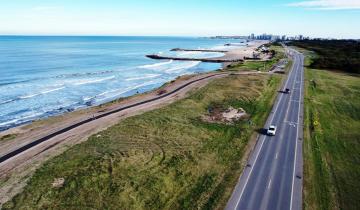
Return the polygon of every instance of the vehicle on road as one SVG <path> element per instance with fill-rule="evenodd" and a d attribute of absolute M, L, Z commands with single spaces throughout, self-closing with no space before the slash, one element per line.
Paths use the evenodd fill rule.
<path fill-rule="evenodd" d="M 284 93 L 289 94 L 290 93 L 290 89 L 288 88 L 286 88 L 284 92 Z"/>
<path fill-rule="evenodd" d="M 277 128 L 276 126 L 272 125 L 268 128 L 267 133 L 267 135 L 274 136 L 275 136 Z"/>

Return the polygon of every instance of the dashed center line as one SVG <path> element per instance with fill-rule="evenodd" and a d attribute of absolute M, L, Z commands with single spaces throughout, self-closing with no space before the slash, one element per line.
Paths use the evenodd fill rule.
<path fill-rule="evenodd" d="M 268 186 L 268 189 L 270 189 L 272 180 L 270 179 Z"/>

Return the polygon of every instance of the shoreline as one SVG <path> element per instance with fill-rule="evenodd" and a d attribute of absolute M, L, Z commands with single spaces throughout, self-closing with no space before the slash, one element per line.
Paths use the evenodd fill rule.
<path fill-rule="evenodd" d="M 124 101 L 130 100 L 135 97 L 136 98 L 144 96 L 149 94 L 151 95 L 156 94 L 156 92 L 164 88 L 168 85 L 177 81 L 178 80 L 182 80 L 185 78 L 190 78 L 206 74 L 215 73 L 222 70 L 224 68 L 219 68 L 221 69 L 211 70 L 206 72 L 187 74 L 179 75 L 174 79 L 166 82 L 162 84 L 158 87 L 150 89 L 144 92 L 134 94 L 117 98 L 100 104 L 85 106 L 70 111 L 66 111 L 52 115 L 45 116 L 40 118 L 12 126 L 6 129 L 0 131 L 0 146 L 1 144 L 1 138 L 7 135 L 12 134 L 19 129 L 21 130 L 25 127 L 31 126 L 32 124 L 36 124 L 40 122 L 50 120 L 53 118 L 60 118 L 63 116 L 74 115 L 99 109 L 105 108 L 108 106 L 112 106 L 115 104 L 120 103 Z"/>
<path fill-rule="evenodd" d="M 91 118 L 95 114 L 99 114 L 107 112 L 115 109 L 120 106 L 124 106 L 126 104 L 134 103 L 138 102 L 142 100 L 147 100 L 159 96 L 159 91 L 163 90 L 167 91 L 165 93 L 169 92 L 177 88 L 183 84 L 187 82 L 211 75 L 216 75 L 221 74 L 221 69 L 210 71 L 209 72 L 192 74 L 178 76 L 176 79 L 169 81 L 165 83 L 159 87 L 145 92 L 125 97 L 121 97 L 105 103 L 103 104 L 81 108 L 71 112 L 67 112 L 54 116 L 50 116 L 46 118 L 35 120 L 31 122 L 18 126 L 0 132 L 0 139 L 8 135 L 15 135 L 19 135 L 34 131 L 36 129 L 50 125 L 54 122 L 62 124 L 61 121 L 67 121 L 69 120 L 74 121 Z M 0 140 L 0 156 L 3 155 L 3 143 L 8 140 Z"/>
<path fill-rule="evenodd" d="M 220 74 L 223 68 L 214 70 L 207 72 L 181 75 L 174 79 L 166 82 L 160 86 L 156 88 L 140 93 L 124 97 L 120 97 L 111 101 L 106 102 L 102 104 L 84 107 L 72 111 L 61 113 L 57 115 L 53 115 L 35 120 L 16 126 L 10 128 L 2 131 L 0 131 L 0 139 L 5 136 L 15 134 L 21 134 L 25 132 L 21 130 L 31 130 L 35 127 L 44 123 L 55 121 L 62 118 L 77 117 L 75 116 L 91 113 L 102 113 L 111 110 L 115 106 L 120 106 L 124 103 L 130 103 L 138 100 L 145 99 L 151 96 L 153 97 L 158 96 L 158 92 L 165 89 L 167 91 L 173 88 L 178 86 L 178 84 L 187 81 L 189 81 L 195 78 L 215 74 Z M 3 140 L 0 140 L 0 147 L 1 145 Z"/>
<path fill-rule="evenodd" d="M 40 117 L 36 119 L 10 126 L 0 131 L 0 144 L 1 142 L 1 138 L 5 136 L 13 133 L 12 131 L 17 129 L 17 128 L 21 129 L 23 127 L 30 125 L 39 121 L 46 120 L 50 118 L 57 117 L 64 115 L 68 115 L 68 114 L 77 112 L 83 110 L 95 108 L 99 106 L 106 106 L 106 104 L 112 103 L 116 102 L 120 100 L 126 100 L 131 97 L 139 95 L 146 94 L 150 93 L 159 89 L 165 85 L 173 81 L 171 80 L 166 82 L 157 88 L 150 89 L 142 93 L 118 98 L 111 101 L 106 102 L 102 104 L 93 105 L 81 107 L 70 111 L 66 111 L 54 114 L 48 114 L 50 115 Z M 208 59 L 212 59 L 229 60 L 243 59 L 251 54 L 250 52 L 255 50 L 260 46 L 266 43 L 265 41 L 250 41 L 246 46 L 228 50 L 223 52 L 223 56 Z M 179 75 L 175 80 L 180 77 L 188 75 L 190 76 L 199 74 L 215 72 L 223 69 L 233 62 L 222 62 L 221 69 L 207 71 L 200 73 L 189 74 Z"/>
<path fill-rule="evenodd" d="M 0 163 L 4 162 L 9 159 L 17 155 L 50 139 L 57 136 L 77 128 L 84 125 L 100 119 L 108 117 L 112 115 L 120 112 L 125 111 L 134 107 L 138 107 L 142 105 L 145 105 L 154 101 L 157 101 L 169 96 L 170 96 L 195 83 L 212 78 L 222 77 L 229 75 L 226 73 L 219 73 L 217 74 L 206 74 L 202 77 L 188 81 L 184 84 L 183 84 L 178 87 L 176 87 L 168 92 L 163 89 L 157 91 L 157 95 L 156 97 L 140 101 L 127 105 L 107 111 L 102 112 L 98 112 L 98 113 L 89 118 L 68 126 L 62 129 L 36 140 L 17 149 L 0 157 Z"/>

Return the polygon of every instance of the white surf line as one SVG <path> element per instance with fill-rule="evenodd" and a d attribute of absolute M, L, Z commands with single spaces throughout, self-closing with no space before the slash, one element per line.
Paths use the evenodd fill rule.
<path fill-rule="evenodd" d="M 300 126 L 298 126 L 296 135 L 295 150 L 294 162 L 293 171 L 292 187 L 291 194 L 290 207 L 289 209 L 291 210 L 293 205 L 293 198 L 294 190 L 295 174 L 296 166 L 297 154 L 298 136 Z M 298 124 L 300 121 L 300 114 L 301 104 L 299 101 L 298 108 L 298 120 L 297 118 Z M 300 98 L 302 95 L 302 86 L 303 84 L 301 82 L 300 89 Z M 303 72 L 301 72 L 301 81 L 303 81 Z M 300 56 L 300 61 L 301 63 L 301 59 L 302 60 Z M 302 70 L 304 69 L 300 69 L 300 71 Z"/>
<path fill-rule="evenodd" d="M 263 146 L 264 142 L 265 142 L 264 139 L 265 138 L 263 135 L 262 140 L 262 142 L 259 149 L 255 159 L 254 162 L 253 166 L 251 168 L 249 173 L 247 177 L 243 188 L 240 194 L 239 198 L 235 207 L 235 209 L 237 209 L 240 202 L 245 189 L 248 183 L 249 179 L 251 176 L 253 170 L 258 158 Z M 271 124 L 274 118 L 275 114 L 276 113 L 281 102 L 283 98 L 283 94 L 281 94 L 278 103 L 277 103 L 274 111 L 272 116 L 271 117 L 270 124 Z M 292 69 L 288 76 L 287 80 L 285 84 L 285 87 L 287 87 L 287 85 L 290 79 L 291 75 L 292 74 L 294 69 Z M 295 65 L 292 66 L 295 67 Z"/>

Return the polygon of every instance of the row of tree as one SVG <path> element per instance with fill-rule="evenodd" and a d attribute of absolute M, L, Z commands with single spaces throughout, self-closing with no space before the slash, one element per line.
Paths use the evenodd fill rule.
<path fill-rule="evenodd" d="M 313 59 L 313 61 L 310 65 L 311 68 L 322 69 L 329 69 L 346 71 L 347 72 L 360 74 L 360 42 L 355 40 L 303 40 L 299 41 L 293 41 L 289 44 L 313 51 L 318 55 Z"/>

